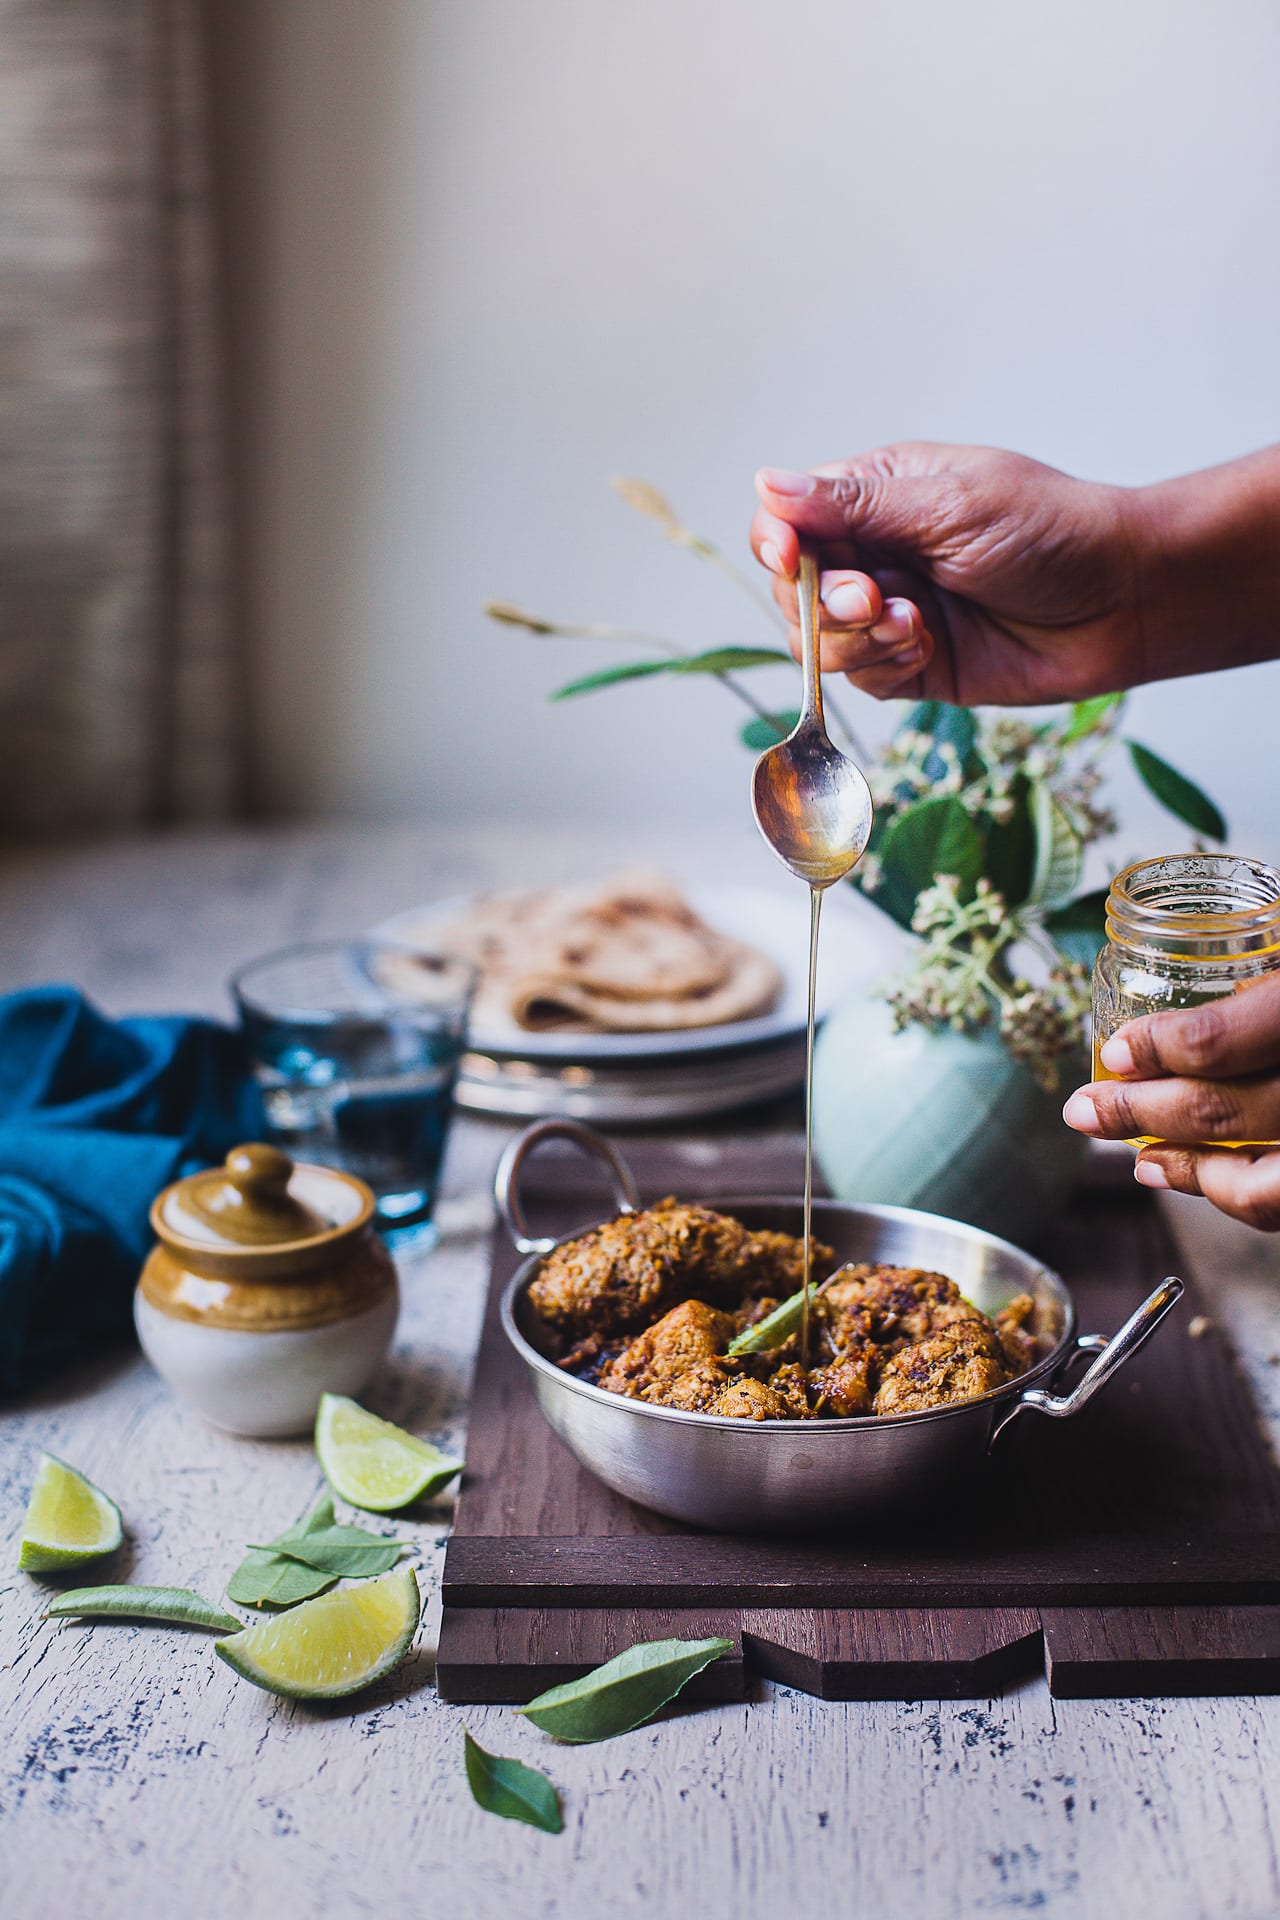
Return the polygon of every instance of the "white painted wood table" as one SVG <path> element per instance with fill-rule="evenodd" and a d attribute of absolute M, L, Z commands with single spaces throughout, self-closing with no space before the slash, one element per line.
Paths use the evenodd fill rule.
<path fill-rule="evenodd" d="M 0 1574 L 0 1854 L 4 1909 L 27 1920 L 314 1916 L 442 1916 L 442 1920 L 693 1913 L 703 1920 L 822 1914 L 888 1919 L 1038 1911 L 1056 1920 L 1280 1914 L 1280 1698 L 1054 1703 L 1039 1680 L 986 1703 L 832 1704 L 766 1685 L 747 1704 L 696 1710 L 594 1748 L 557 1748 L 506 1709 L 443 1706 L 430 1681 L 434 1604 L 448 1513 L 438 1526 L 412 1527 L 430 1606 L 417 1655 L 366 1701 L 316 1712 L 241 1684 L 214 1658 L 208 1636 L 140 1627 L 43 1623 L 41 1589 L 24 1575 Z M 226 1010 L 223 982 L 233 962 L 284 940 L 354 929 L 401 905 L 475 885 L 565 879 L 606 867 L 621 851 L 583 832 L 521 841 L 501 833 L 349 829 L 237 834 L 0 857 L 0 987 L 74 978 L 111 1010 Z M 310 1446 L 236 1441 L 181 1415 L 143 1361 L 126 1353 L 65 1375 L 20 1408 L 1 1407 L 0 1527 L 13 1541 L 39 1448 L 81 1464 L 123 1503 L 132 1542 L 127 1578 L 192 1585 L 215 1597 L 241 1546 L 295 1517 L 319 1486 Z M 461 1445 L 485 1273 L 489 1176 L 505 1130 L 465 1122 L 451 1144 L 441 1246 L 404 1268 L 406 1316 L 377 1405 L 432 1438 Z M 1174 1222 L 1235 1339 L 1274 1438 L 1280 1413 L 1280 1247 L 1179 1202 Z M 482 1814 L 471 1801 L 461 1765 L 463 1724 L 486 1746 L 546 1768 L 562 1789 L 567 1830 L 555 1838 Z M 721 852 L 735 878 L 763 877 L 763 855 L 747 838 Z M 626 856 L 664 857 L 637 837 Z"/>

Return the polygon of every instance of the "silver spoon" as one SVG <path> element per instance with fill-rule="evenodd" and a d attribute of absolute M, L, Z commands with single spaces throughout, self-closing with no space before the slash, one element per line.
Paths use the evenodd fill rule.
<path fill-rule="evenodd" d="M 833 744 L 825 728 L 819 669 L 819 578 L 816 558 L 802 550 L 799 563 L 798 596 L 802 642 L 803 708 L 795 729 L 785 740 L 767 750 L 757 762 L 753 773 L 752 806 L 761 833 L 783 864 L 810 886 L 821 891 L 845 877 L 862 857 L 873 829 L 872 795 L 861 770 Z"/>
<path fill-rule="evenodd" d="M 803 705 L 798 723 L 788 738 L 766 751 L 755 764 L 752 789 L 753 811 L 763 836 L 784 865 L 809 886 L 811 902 L 806 1045 L 805 1142 L 803 1213 L 803 1282 L 800 1336 L 800 1364 L 807 1369 L 810 1355 L 810 1305 L 812 1290 L 813 1094 L 819 917 L 823 891 L 850 873 L 867 847 L 873 824 L 872 796 L 862 772 L 831 742 L 824 724 L 819 666 L 819 574 L 815 557 L 801 550 L 797 593 L 802 641 Z"/>

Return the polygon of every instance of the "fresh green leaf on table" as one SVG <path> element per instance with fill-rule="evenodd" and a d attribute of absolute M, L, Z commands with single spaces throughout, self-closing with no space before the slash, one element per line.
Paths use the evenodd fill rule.
<path fill-rule="evenodd" d="M 1045 930 L 1066 958 L 1086 968 L 1091 968 L 1106 939 L 1105 918 L 1108 889 L 1101 888 L 1080 896 L 1046 914 L 1043 923 Z"/>
<path fill-rule="evenodd" d="M 661 674 L 722 674 L 761 665 L 794 664 L 790 654 L 779 649 L 745 648 L 717 648 L 697 655 L 658 659 L 610 667 L 578 678 L 551 694 L 550 699 L 557 701 L 621 682 Z"/>
<path fill-rule="evenodd" d="M 757 752 L 763 752 L 789 735 L 798 723 L 800 715 L 798 710 L 785 710 L 766 717 L 756 717 L 747 722 L 740 731 L 740 739 L 745 746 Z"/>
<path fill-rule="evenodd" d="M 255 1550 L 247 1555 L 228 1581 L 226 1595 L 236 1604 L 258 1608 L 285 1609 L 317 1596 L 336 1584 L 337 1576 L 320 1572 L 313 1568 L 271 1552 Z"/>
<path fill-rule="evenodd" d="M 468 1731 L 464 1729 L 464 1748 L 466 1772 L 473 1798 L 482 1809 L 508 1819 L 518 1820 L 555 1835 L 563 1830 L 563 1817 L 557 1791 L 546 1775 L 516 1760 L 492 1755 L 478 1745 Z"/>
<path fill-rule="evenodd" d="M 1095 732 L 1108 715 L 1123 703 L 1125 696 L 1123 692 L 1112 692 L 1076 702 L 1072 706 L 1070 720 L 1061 737 L 1062 745 L 1069 745 Z"/>
<path fill-rule="evenodd" d="M 396 1564 L 405 1542 L 390 1540 L 354 1526 L 331 1526 L 298 1536 L 286 1533 L 269 1542 L 254 1544 L 254 1550 L 274 1553 L 336 1578 L 365 1578 L 380 1575 Z"/>
<path fill-rule="evenodd" d="M 270 1549 L 252 1549 L 232 1575 L 226 1586 L 226 1594 L 234 1603 L 255 1607 L 285 1608 L 316 1596 L 335 1583 L 336 1576 L 319 1572 Z M 310 1513 L 279 1537 L 292 1543 L 312 1532 L 320 1532 L 334 1525 L 334 1508 L 331 1496 L 326 1492 L 320 1496 Z"/>
<path fill-rule="evenodd" d="M 244 1621 L 217 1608 L 190 1589 L 118 1584 L 65 1590 L 49 1603 L 45 1615 L 50 1618 L 141 1620 L 182 1625 L 224 1633 L 240 1632 Z"/>
<path fill-rule="evenodd" d="M 983 868 L 983 844 L 979 830 L 956 795 L 930 797 L 905 808 L 891 820 L 878 847 L 882 872 L 873 899 L 902 926 L 909 927 L 918 894 L 942 873 L 958 879 L 962 901 L 971 898 Z"/>
<path fill-rule="evenodd" d="M 1150 750 L 1134 741 L 1128 739 L 1127 744 L 1136 771 L 1153 796 L 1169 811 L 1197 832 L 1215 840 L 1224 841 L 1227 836 L 1227 825 L 1216 805 L 1191 781 Z"/>
<path fill-rule="evenodd" d="M 519 1711 L 543 1731 L 565 1742 L 582 1743 L 600 1741 L 635 1729 L 672 1700 L 695 1675 L 734 1647 L 733 1641 L 722 1637 L 701 1640 L 663 1640 L 639 1643 L 579 1679 L 551 1688 Z"/>

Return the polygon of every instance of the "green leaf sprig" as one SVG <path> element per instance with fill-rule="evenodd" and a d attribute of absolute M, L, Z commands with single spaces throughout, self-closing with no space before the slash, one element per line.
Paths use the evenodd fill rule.
<path fill-rule="evenodd" d="M 227 1596 L 236 1604 L 260 1608 L 285 1608 L 317 1596 L 335 1584 L 338 1576 L 307 1565 L 276 1547 L 252 1549 L 232 1574 L 226 1586 Z M 310 1533 L 323 1531 L 333 1526 L 335 1518 L 332 1498 L 325 1493 L 319 1498 L 309 1514 L 277 1538 L 295 1545 Z"/>
<path fill-rule="evenodd" d="M 191 1589 L 121 1584 L 69 1589 L 52 1600 L 46 1610 L 47 1618 L 105 1619 L 119 1621 L 145 1621 L 186 1626 L 223 1634 L 240 1632 L 244 1622 L 208 1602 Z"/>
<path fill-rule="evenodd" d="M 523 1822 L 547 1833 L 556 1834 L 563 1830 L 563 1816 L 557 1789 L 544 1774 L 514 1759 L 492 1755 L 482 1748 L 464 1727 L 464 1750 L 466 1774 L 473 1798 L 482 1809 L 504 1818 Z"/>
<path fill-rule="evenodd" d="M 335 1578 L 369 1578 L 387 1572 L 399 1559 L 404 1542 L 385 1539 L 359 1527 L 331 1525 L 299 1534 L 292 1529 L 261 1545 L 251 1543 L 252 1550 L 280 1555 L 288 1560 Z"/>
<path fill-rule="evenodd" d="M 718 1637 L 701 1640 L 663 1640 L 639 1643 L 580 1678 L 549 1689 L 518 1711 L 543 1731 L 564 1742 L 583 1744 L 611 1738 L 639 1727 L 675 1698 L 694 1676 L 735 1646 L 732 1640 Z"/>

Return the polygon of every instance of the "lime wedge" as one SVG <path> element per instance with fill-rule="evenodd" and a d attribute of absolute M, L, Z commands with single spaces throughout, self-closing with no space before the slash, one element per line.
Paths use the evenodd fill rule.
<path fill-rule="evenodd" d="M 421 1602 L 413 1568 L 402 1568 L 355 1586 L 335 1590 L 217 1641 L 213 1651 L 242 1677 L 271 1692 L 295 1699 L 328 1699 L 355 1693 L 390 1672 L 407 1654 L 418 1625 Z"/>
<path fill-rule="evenodd" d="M 116 1505 L 84 1476 L 50 1454 L 42 1454 L 24 1519 L 18 1569 L 33 1572 L 59 1570 L 110 1554 L 120 1546 L 123 1535 L 121 1514 Z"/>
<path fill-rule="evenodd" d="M 326 1393 L 319 1402 L 314 1441 L 320 1464 L 334 1491 L 350 1504 L 371 1512 L 392 1512 L 440 1492 L 462 1468 L 463 1462 L 368 1412 L 350 1399 Z"/>

